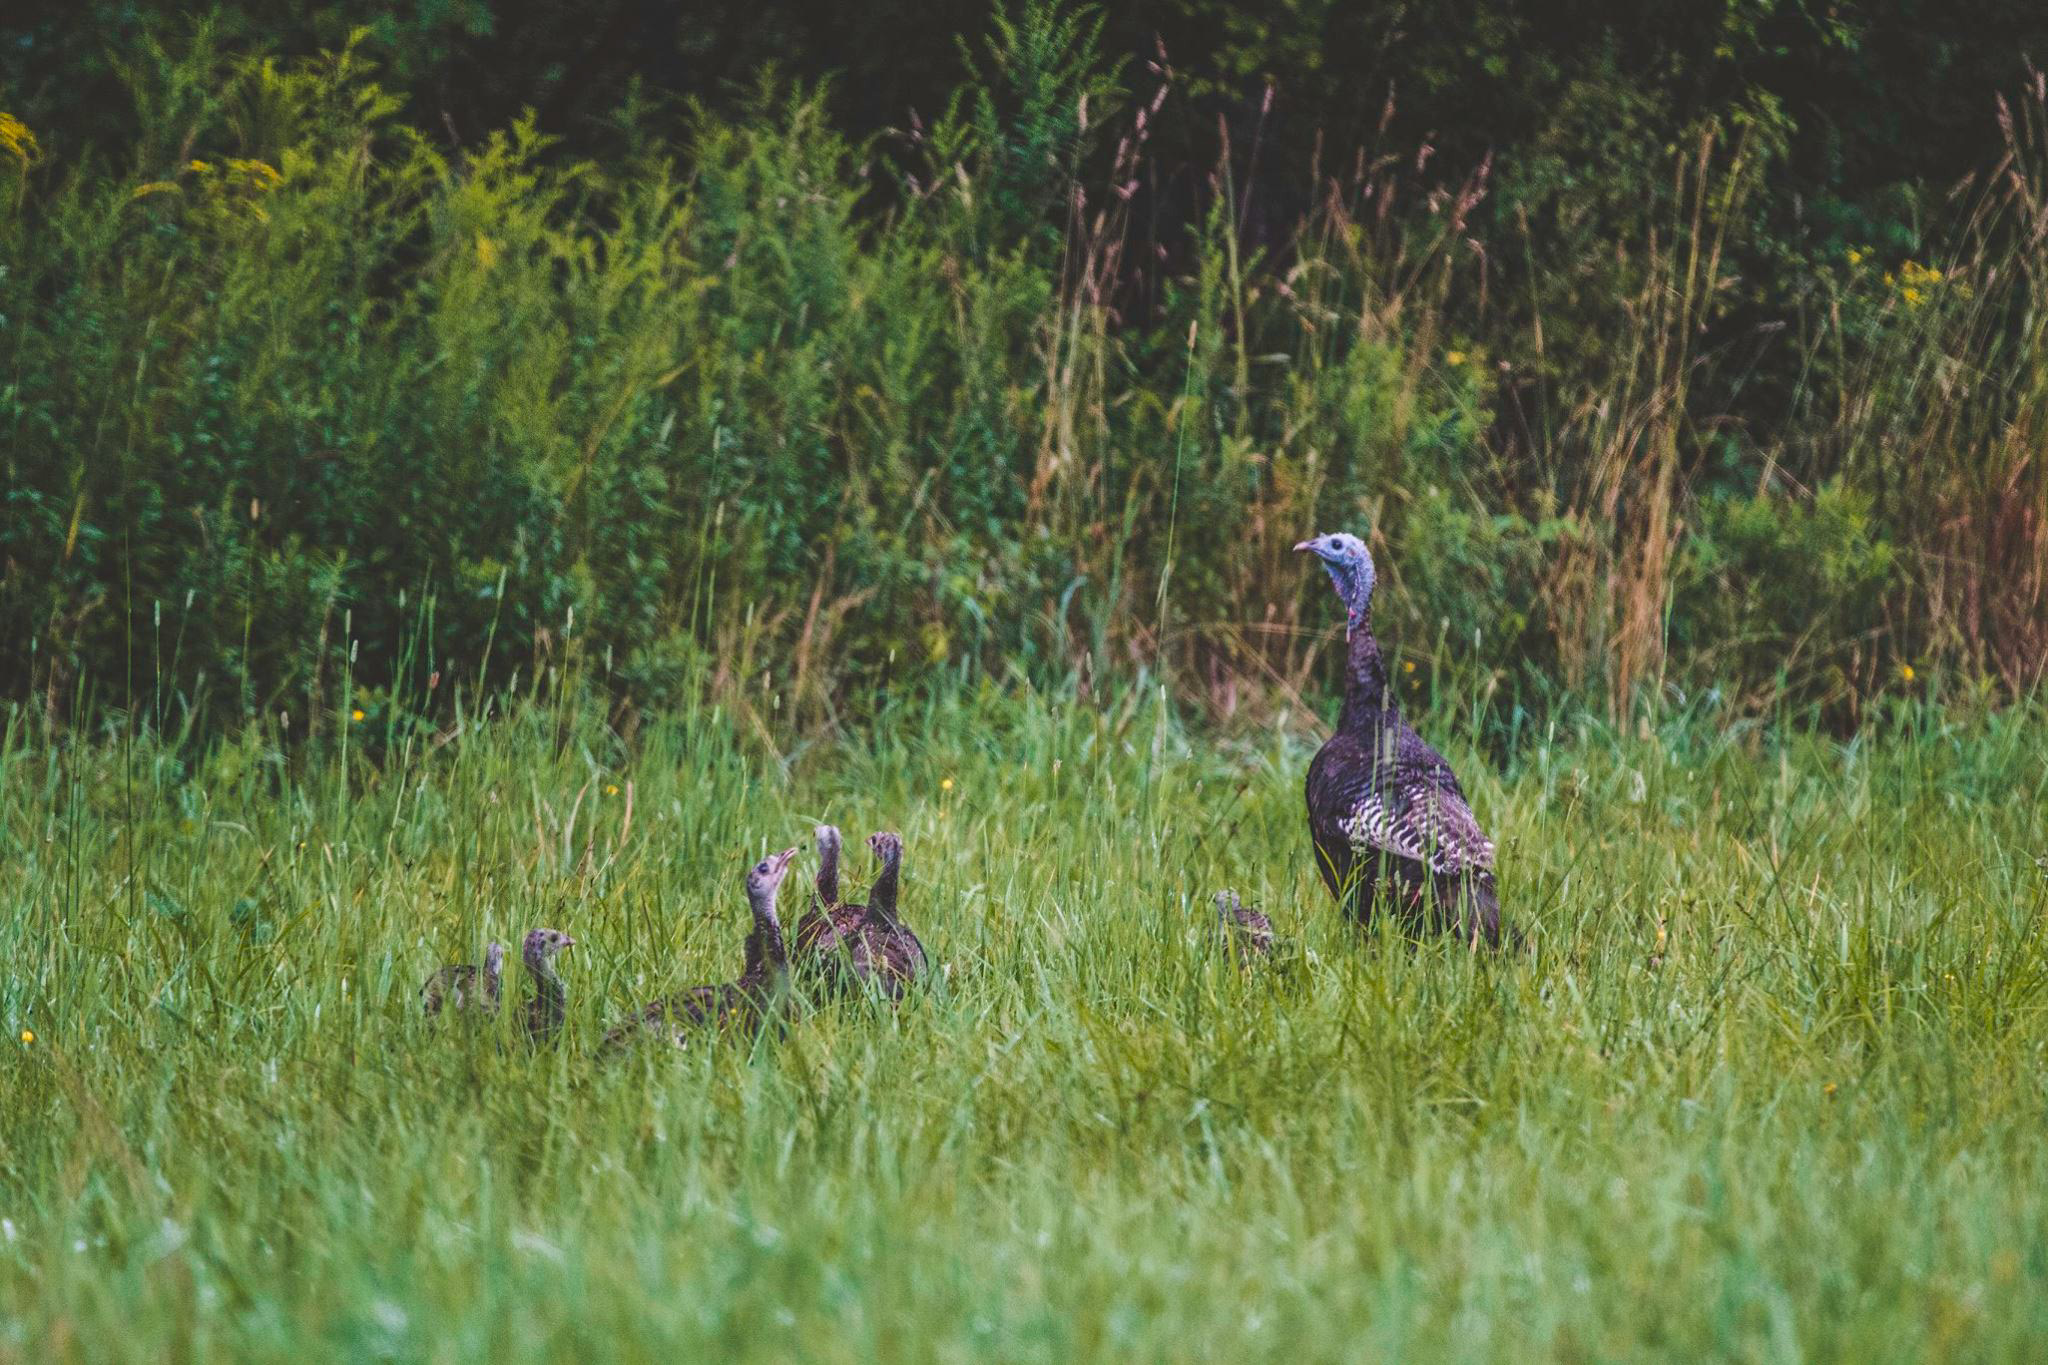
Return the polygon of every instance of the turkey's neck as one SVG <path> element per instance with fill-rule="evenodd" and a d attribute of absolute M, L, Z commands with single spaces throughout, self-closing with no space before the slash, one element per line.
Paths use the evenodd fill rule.
<path fill-rule="evenodd" d="M 1389 687 L 1379 646 L 1371 628 L 1370 608 L 1353 615 L 1348 630 L 1345 694 L 1338 729 L 1347 731 L 1368 728 L 1381 718 L 1398 714 L 1398 707 Z"/>
<path fill-rule="evenodd" d="M 543 962 L 537 965 L 529 962 L 528 967 L 534 983 L 534 1004 L 537 1011 L 551 1024 L 559 1024 L 566 1016 L 566 985 L 549 963 Z"/>
<path fill-rule="evenodd" d="M 756 897 L 753 906 L 754 926 L 746 941 L 745 977 L 751 981 L 764 981 L 787 972 L 787 960 L 783 933 L 776 913 L 774 896 L 771 891 L 764 897 Z"/>
<path fill-rule="evenodd" d="M 815 887 L 817 896 L 822 907 L 830 907 L 839 904 L 839 847 L 836 842 L 823 845 L 820 849 L 820 865 L 816 876 Z"/>
<path fill-rule="evenodd" d="M 869 894 L 868 907 L 871 913 L 892 924 L 896 921 L 900 860 L 900 854 L 890 858 L 886 861 Z"/>

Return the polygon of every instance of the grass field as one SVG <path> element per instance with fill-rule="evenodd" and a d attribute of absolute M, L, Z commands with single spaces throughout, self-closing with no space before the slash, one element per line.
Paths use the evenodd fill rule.
<path fill-rule="evenodd" d="M 16 716 L 0 758 L 0 1359 L 1118 1359 L 2040 1359 L 2048 1355 L 2048 877 L 2048 728 L 2038 707 L 1967 722 L 1907 709 L 1850 744 L 1692 719 L 1625 737 L 1593 725 L 1530 740 L 1489 764 L 1451 715 L 1428 718 L 1502 847 L 1502 901 L 1538 946 L 1508 961 L 1346 931 L 1311 872 L 1298 785 L 1314 740 L 1305 722 L 1195 734 L 1142 693 L 1112 707 L 1014 697 L 900 709 L 859 738 L 776 756 L 710 708 L 647 727 L 628 752 L 598 726 L 536 706 L 445 743 L 286 761 L 253 737 L 196 761 L 140 741 L 49 753 Z M 737 971 L 746 860 L 807 838 L 823 816 L 860 835 L 893 826 L 907 838 L 905 911 L 946 973 L 896 1012 L 862 1003 L 808 1018 L 781 1043 L 591 1065 L 589 1047 L 628 1003 Z M 427 970 L 540 922 L 575 934 L 567 1044 L 534 1056 L 511 1025 L 426 1028 L 414 995 Z M 1293 972 L 1240 975 L 1204 936 L 1209 894 L 1237 886 L 1305 947 Z"/>

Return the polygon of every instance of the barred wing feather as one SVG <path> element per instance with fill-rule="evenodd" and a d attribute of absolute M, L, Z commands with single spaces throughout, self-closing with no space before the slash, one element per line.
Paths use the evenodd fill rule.
<path fill-rule="evenodd" d="M 1492 870 L 1496 848 L 1478 824 L 1447 764 L 1432 754 L 1402 754 L 1394 759 L 1384 782 L 1362 790 L 1339 824 L 1355 855 L 1386 852 L 1425 865 L 1437 876 Z"/>

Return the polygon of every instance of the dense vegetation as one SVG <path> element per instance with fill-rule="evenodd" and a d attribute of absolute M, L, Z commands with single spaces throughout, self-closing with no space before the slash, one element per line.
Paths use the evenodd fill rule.
<path fill-rule="evenodd" d="M 596 718 L 537 708 L 367 766 L 350 754 L 297 773 L 257 742 L 222 745 L 198 771 L 151 745 L 51 755 L 18 719 L 0 758 L 0 1359 L 1099 1359 L 2038 1360 L 2048 1339 L 2048 1162 L 2040 1072 L 2048 1057 L 2046 717 L 2024 706 L 1967 725 L 1909 704 L 1854 744 L 1691 719 L 1624 734 L 1596 724 L 1540 738 L 1503 771 L 1478 762 L 1469 728 L 1429 715 L 1502 844 L 1502 901 L 1538 941 L 1532 958 L 1476 959 L 1451 944 L 1364 940 L 1338 924 L 1306 859 L 1298 783 L 1309 745 L 1261 726 L 1229 744 L 1187 734 L 1155 692 L 1092 708 L 1053 699 L 895 707 L 856 745 L 814 748 L 785 771 L 711 706 L 652 721 L 629 750 Z M 737 969 L 748 859 L 801 840 L 821 814 L 907 836 L 905 907 L 945 972 L 896 1011 L 860 1004 L 808 1018 L 780 1045 L 594 1067 L 588 1049 L 628 1004 Z M 574 934 L 565 1046 L 534 1056 L 509 1017 L 479 1031 L 425 1025 L 414 994 L 426 971 L 539 922 Z M 1240 974 L 1206 934 L 1216 886 L 1237 885 L 1307 949 L 1290 972 Z"/>
<path fill-rule="evenodd" d="M 1007 15 L 885 5 L 858 42 L 772 3 L 663 31 L 653 6 L 618 2 L 577 28 L 479 3 L 419 7 L 352 37 L 329 4 L 226 11 L 203 23 L 125 3 L 33 10 L 5 52 L 7 121 L 0 125 L 0 687 L 54 724 L 105 707 L 206 730 L 252 721 L 318 740 L 355 711 L 450 724 L 452 684 L 546 688 L 566 671 L 603 685 L 631 717 L 702 688 L 798 732 L 952 678 L 1103 679 L 1141 667 L 1216 709 L 1306 677 L 1326 608 L 1286 548 L 1311 527 L 1365 529 L 1385 553 L 1387 634 L 1510 717 L 1575 693 L 1616 714 L 1712 688 L 1755 709 L 1788 700 L 1853 723 L 1887 687 L 2007 698 L 2035 684 L 2048 654 L 2048 350 L 2048 163 L 2033 7 L 1988 7 L 1981 24 L 1841 6 L 1824 22 L 1759 5 L 1600 8 L 1540 27 L 1503 5 L 1304 7 L 1263 25 L 1188 0 L 1104 17 L 1031 5 Z M 742 77 L 773 53 L 784 75 Z"/>
<path fill-rule="evenodd" d="M 1566 4 L 1479 0 L 1055 6 L 420 2 L 350 31 L 352 7 L 51 0 L 0 20 L 0 1288 L 0 1359 L 1094 1358 L 2041 1359 L 2048 1339 L 2048 1174 L 2039 1073 L 2048 1055 L 2048 465 L 2048 80 L 2048 17 L 2023 4 Z M 1300 798 L 1337 609 L 1294 541 L 1342 526 L 1380 553 L 1378 623 L 1406 709 L 1451 758 L 1500 854 L 1500 899 L 1530 948 L 1494 958 L 1341 926 L 1311 868 Z M 906 910 L 940 967 L 926 991 L 809 1014 L 782 1040 L 593 1066 L 589 1047 L 629 1004 L 738 969 L 743 866 L 824 819 L 906 835 Z M 428 1027 L 413 993 L 428 970 L 542 922 L 575 935 L 566 1038 L 536 1053 L 514 1023 Z M 1240 972 L 1209 934 L 1209 893 L 1232 885 L 1303 949 L 1283 970 Z"/>

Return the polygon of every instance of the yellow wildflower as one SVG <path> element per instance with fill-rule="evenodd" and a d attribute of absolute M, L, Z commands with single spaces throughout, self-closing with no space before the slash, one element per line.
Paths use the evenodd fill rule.
<path fill-rule="evenodd" d="M 266 191 L 275 188 L 282 183 L 283 177 L 278 170 L 262 160 L 234 158 L 229 161 L 228 166 L 252 188 Z"/>
<path fill-rule="evenodd" d="M 1446 353 L 1445 359 L 1447 363 L 1453 366 L 1458 366 L 1464 364 L 1466 357 L 1465 353 L 1459 350 L 1453 350 Z"/>
<path fill-rule="evenodd" d="M 20 120 L 10 113 L 0 112 L 0 147 L 17 160 L 24 169 L 40 158 L 39 145 L 32 131 Z"/>
<path fill-rule="evenodd" d="M 1908 286 L 1902 292 L 1902 297 L 1909 306 L 1917 307 L 1922 301 L 1921 291 L 1914 287 Z"/>
<path fill-rule="evenodd" d="M 157 194 L 169 192 L 180 193 L 180 187 L 170 181 L 152 181 L 137 186 L 131 193 L 131 201 L 138 200 Z"/>
<path fill-rule="evenodd" d="M 362 708 L 354 708 L 351 712 L 351 718 L 353 722 L 361 723 L 365 718 L 366 714 Z"/>
<path fill-rule="evenodd" d="M 1832 1098 L 1836 1092 L 1838 1087 L 1836 1083 L 1830 1082 L 1824 1085 L 1823 1092 L 1825 1096 Z"/>
<path fill-rule="evenodd" d="M 605 794 L 609 796 L 614 796 L 618 794 L 621 789 L 615 784 L 608 784 L 605 788 Z"/>
<path fill-rule="evenodd" d="M 941 780 L 940 787 L 942 791 L 950 792 L 954 785 L 952 777 L 947 777 Z"/>
<path fill-rule="evenodd" d="M 187 165 L 187 169 L 196 174 L 207 174 L 213 169 L 209 162 L 198 159 L 191 159 Z"/>
<path fill-rule="evenodd" d="M 1407 673 L 1413 673 L 1416 669 L 1416 664 L 1411 659 L 1403 662 L 1402 667 L 1403 671 Z"/>
<path fill-rule="evenodd" d="M 1847 251 L 1847 262 L 1852 267 L 1860 265 L 1866 254 L 1861 250 L 1852 248 Z"/>
<path fill-rule="evenodd" d="M 1915 671 L 1910 664 L 1901 664 L 1900 669 L 1900 676 L 1902 681 L 1909 683 L 1913 682 L 1915 677 Z"/>
<path fill-rule="evenodd" d="M 475 238 L 475 250 L 478 262 L 484 270 L 489 270 L 495 265 L 499 257 L 498 247 L 492 239 L 479 232 Z"/>
<path fill-rule="evenodd" d="M 24 1029 L 20 1035 L 20 1040 L 25 1045 L 33 1045 L 36 1040 L 36 1035 L 32 1030 Z"/>

